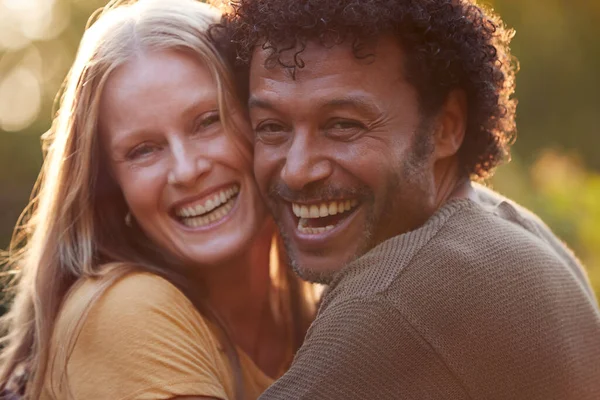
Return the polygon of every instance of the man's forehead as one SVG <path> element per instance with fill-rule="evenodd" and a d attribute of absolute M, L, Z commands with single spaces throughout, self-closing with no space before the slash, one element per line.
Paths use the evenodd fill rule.
<path fill-rule="evenodd" d="M 313 69 L 320 69 L 329 67 L 334 63 L 338 63 L 342 60 L 349 59 L 352 55 L 351 47 L 345 44 L 341 44 L 330 48 L 327 48 L 315 42 L 308 42 L 304 48 L 296 46 L 296 48 L 283 51 L 279 54 L 273 54 L 273 50 L 263 46 L 259 46 L 254 51 L 250 68 L 250 73 L 281 78 L 286 77 L 292 80 L 299 77 L 298 73 L 302 70 L 304 76 L 310 76 Z M 295 70 L 295 75 L 290 71 Z"/>
<path fill-rule="evenodd" d="M 329 73 L 360 74 L 366 74 L 377 70 L 381 73 L 390 73 L 394 75 L 400 72 L 400 68 L 402 55 L 399 46 L 395 40 L 382 36 L 375 43 L 365 44 L 361 47 L 361 57 L 357 57 L 350 41 L 330 46 L 326 46 L 314 41 L 308 41 L 304 47 L 297 46 L 292 49 L 286 50 L 279 54 L 273 54 L 273 50 L 266 46 L 259 46 L 254 51 L 250 67 L 251 78 L 267 77 L 279 80 L 303 80 Z"/>

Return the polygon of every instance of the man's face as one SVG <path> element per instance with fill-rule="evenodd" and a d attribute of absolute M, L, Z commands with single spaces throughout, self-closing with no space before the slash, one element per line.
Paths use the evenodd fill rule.
<path fill-rule="evenodd" d="M 256 50 L 251 65 L 249 108 L 255 137 L 255 173 L 259 187 L 280 227 L 293 266 L 302 277 L 313 281 L 326 282 L 349 262 L 389 238 L 416 228 L 424 222 L 432 212 L 434 183 L 430 124 L 421 117 L 416 91 L 404 80 L 402 64 L 404 56 L 399 45 L 390 38 L 382 37 L 372 50 L 376 57 L 361 60 L 354 57 L 350 45 L 342 44 L 329 49 L 310 42 L 301 55 L 306 67 L 297 70 L 295 79 L 282 67 L 265 68 L 266 52 L 261 49 Z"/>

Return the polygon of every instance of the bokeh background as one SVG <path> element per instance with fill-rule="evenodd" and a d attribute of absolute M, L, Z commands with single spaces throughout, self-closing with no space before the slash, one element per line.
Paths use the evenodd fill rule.
<path fill-rule="evenodd" d="M 521 70 L 517 77 L 518 119 L 518 137 L 513 149 L 513 161 L 500 168 L 489 184 L 497 190 L 536 212 L 574 250 L 586 267 L 596 292 L 600 295 L 600 0 L 488 0 L 482 4 L 494 8 L 517 33 L 513 43 L 513 50 L 520 62 Z M 0 0 L 0 250 L 8 246 L 13 226 L 26 203 L 41 164 L 40 137 L 50 126 L 54 98 L 71 63 L 87 20 L 93 11 L 104 4 L 104 0 Z"/>

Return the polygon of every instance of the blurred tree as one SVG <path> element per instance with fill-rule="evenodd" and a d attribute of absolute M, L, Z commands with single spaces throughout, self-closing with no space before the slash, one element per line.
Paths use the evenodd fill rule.
<path fill-rule="evenodd" d="M 600 171 L 600 156 L 596 153 L 600 147 L 600 125 L 597 120 L 600 115 L 600 78 L 597 72 L 600 68 L 600 52 L 597 47 L 600 34 L 600 2 L 595 0 L 495 0 L 491 3 L 507 24 L 516 30 L 512 48 L 522 67 L 517 77 L 518 118 L 518 137 L 514 151 L 527 164 L 532 163 L 539 153 L 548 147 L 576 150 L 588 166 Z"/>

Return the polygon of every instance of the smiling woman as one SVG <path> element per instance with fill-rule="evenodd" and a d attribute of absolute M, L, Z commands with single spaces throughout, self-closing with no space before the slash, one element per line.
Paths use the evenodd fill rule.
<path fill-rule="evenodd" d="M 249 123 L 236 98 L 231 71 L 207 34 L 210 24 L 220 19 L 217 9 L 192 0 L 142 0 L 138 2 L 112 2 L 86 31 L 76 60 L 67 79 L 58 115 L 44 142 L 47 153 L 33 199 L 16 231 L 11 262 L 17 272 L 14 303 L 4 322 L 8 333 L 0 360 L 0 388 L 5 396 L 20 396 L 29 399 L 151 398 L 156 399 L 254 399 L 287 368 L 305 333 L 315 308 L 311 288 L 296 278 L 281 260 L 274 225 L 262 202 L 253 177 Z"/>
<path fill-rule="evenodd" d="M 142 230 L 158 244 L 181 260 L 194 264 L 216 265 L 247 249 L 266 219 L 266 212 L 254 183 L 249 154 L 241 148 L 233 136 L 226 134 L 219 115 L 218 90 L 211 73 L 197 57 L 178 50 L 157 50 L 134 55 L 131 60 L 114 71 L 106 83 L 100 105 L 99 124 L 101 132 L 100 137 L 106 149 L 108 167 L 113 173 L 133 217 Z M 249 132 L 249 127 L 242 114 L 229 109 L 229 123 L 242 132 Z"/>

